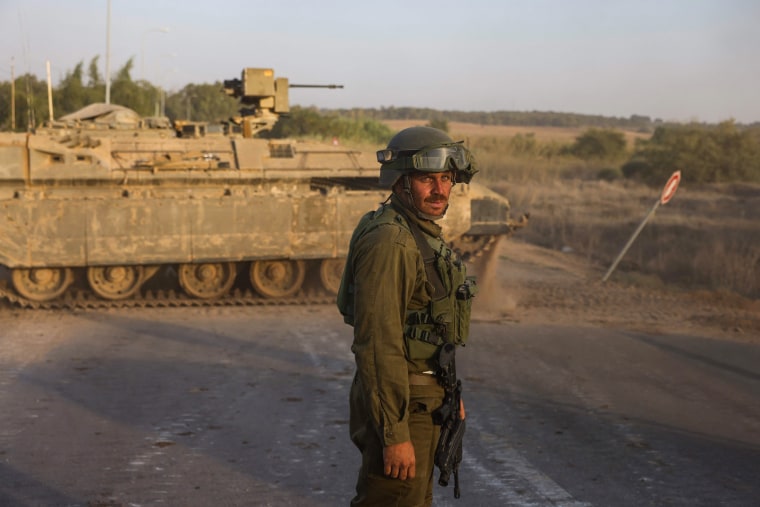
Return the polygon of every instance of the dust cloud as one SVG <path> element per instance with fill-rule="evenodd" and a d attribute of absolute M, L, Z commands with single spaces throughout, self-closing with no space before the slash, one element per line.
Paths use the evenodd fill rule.
<path fill-rule="evenodd" d="M 468 274 L 474 274 L 477 280 L 478 292 L 473 303 L 473 319 L 480 320 L 501 320 L 515 314 L 518 302 L 514 293 L 502 285 L 498 270 L 499 264 L 499 246 L 503 238 L 498 238 L 494 243 L 468 266 Z"/>

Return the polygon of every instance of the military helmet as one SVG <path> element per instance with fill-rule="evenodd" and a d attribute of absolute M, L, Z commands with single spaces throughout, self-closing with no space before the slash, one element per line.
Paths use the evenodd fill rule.
<path fill-rule="evenodd" d="M 455 174 L 455 181 L 468 183 L 477 171 L 474 159 L 469 150 L 465 148 L 462 141 L 456 143 L 444 131 L 426 126 L 418 126 L 405 129 L 397 133 L 390 141 L 385 149 L 377 152 L 377 160 L 381 163 L 379 184 L 390 189 L 402 175 L 415 171 L 430 172 L 441 172 L 453 170 Z"/>

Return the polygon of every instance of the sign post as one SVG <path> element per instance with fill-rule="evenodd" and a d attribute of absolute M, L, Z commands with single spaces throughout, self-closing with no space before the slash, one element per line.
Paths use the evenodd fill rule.
<path fill-rule="evenodd" d="M 681 176 L 681 172 L 676 170 L 671 176 L 666 184 L 663 189 L 660 200 L 660 204 L 665 204 L 671 200 L 675 193 L 677 189 L 680 182 Z"/>
<path fill-rule="evenodd" d="M 601 280 L 605 283 L 610 276 L 649 220 L 654 214 L 656 210 L 661 204 L 665 204 L 671 200 L 677 189 L 681 178 L 681 172 L 677 171 L 673 173 L 664 187 L 660 197 L 640 224 L 620 253 Z"/>

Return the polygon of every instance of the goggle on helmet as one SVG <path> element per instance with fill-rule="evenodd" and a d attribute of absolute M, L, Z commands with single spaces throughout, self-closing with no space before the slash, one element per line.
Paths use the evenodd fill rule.
<path fill-rule="evenodd" d="M 434 172 L 443 172 L 449 170 L 453 170 L 455 174 L 455 181 L 468 184 L 477 171 L 473 154 L 460 142 L 437 145 L 416 150 L 398 150 L 386 149 L 377 151 L 377 160 L 382 164 L 380 172 L 403 174 L 411 171 Z"/>

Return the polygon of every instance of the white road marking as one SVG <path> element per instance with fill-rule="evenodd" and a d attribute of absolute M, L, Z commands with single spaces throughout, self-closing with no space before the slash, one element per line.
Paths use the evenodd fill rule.
<path fill-rule="evenodd" d="M 479 438 L 488 460 L 488 464 L 465 450 L 460 476 L 464 470 L 468 478 L 477 478 L 477 484 L 467 483 L 462 483 L 462 500 L 466 498 L 468 487 L 474 487 L 485 493 L 494 500 L 493 505 L 501 505 L 515 507 L 591 507 L 590 503 L 578 501 L 568 492 L 546 475 L 531 465 L 519 452 L 508 446 L 504 439 L 486 432 L 473 420 L 468 420 L 468 433 Z M 457 501 L 453 497 L 453 479 L 447 488 L 437 488 L 435 492 L 437 506 L 455 506 Z M 450 497 L 445 493 L 450 491 Z"/>

